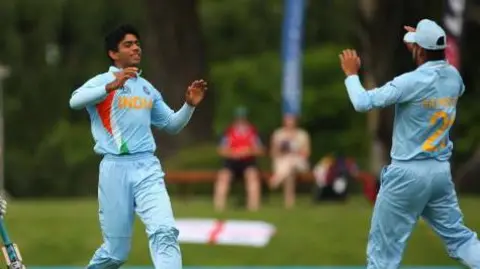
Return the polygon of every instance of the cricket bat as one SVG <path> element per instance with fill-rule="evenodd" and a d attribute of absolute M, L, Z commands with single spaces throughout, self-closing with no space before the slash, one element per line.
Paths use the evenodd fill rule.
<path fill-rule="evenodd" d="M 25 269 L 25 266 L 23 265 L 21 256 L 19 251 L 17 245 L 10 240 L 3 217 L 2 215 L 0 218 L 0 235 L 3 241 L 3 245 L 2 250 L 6 263 L 8 269 Z"/>

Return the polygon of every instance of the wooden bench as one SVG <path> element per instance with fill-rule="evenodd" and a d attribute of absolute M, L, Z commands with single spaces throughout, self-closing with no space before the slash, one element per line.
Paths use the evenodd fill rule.
<path fill-rule="evenodd" d="M 214 171 L 201 170 L 199 171 L 171 171 L 167 170 L 165 177 L 167 184 L 178 185 L 180 193 L 183 198 L 189 197 L 190 190 L 193 184 L 200 183 L 214 183 L 218 172 Z M 376 200 L 377 186 L 377 182 L 376 177 L 369 173 L 364 171 L 360 171 L 355 179 L 362 186 L 363 192 L 372 203 Z M 301 174 L 297 177 L 298 183 L 302 183 L 306 188 L 308 184 L 312 184 L 315 180 L 312 172 L 309 173 Z M 263 171 L 260 174 L 262 179 L 266 184 L 271 175 L 271 172 Z"/>
<path fill-rule="evenodd" d="M 213 183 L 217 176 L 217 171 L 209 171 L 205 170 L 193 171 L 168 171 L 167 169 L 166 173 L 165 178 L 168 183 L 202 183 Z M 307 173 L 298 175 L 298 181 L 308 183 L 314 181 L 313 173 Z M 266 171 L 262 171 L 261 176 L 262 180 L 266 181 L 270 178 L 272 173 Z"/>
<path fill-rule="evenodd" d="M 166 173 L 165 178 L 168 183 L 179 183 L 183 184 L 194 183 L 213 183 L 217 176 L 217 171 L 202 170 L 194 171 L 168 171 L 167 169 Z M 360 171 L 357 178 L 360 182 L 364 183 L 371 182 L 376 180 L 374 176 L 369 173 L 364 171 Z M 298 175 L 297 180 L 303 183 L 310 183 L 315 181 L 313 173 L 309 172 Z M 262 171 L 261 176 L 262 180 L 267 181 L 271 177 L 272 173 L 268 171 Z"/>

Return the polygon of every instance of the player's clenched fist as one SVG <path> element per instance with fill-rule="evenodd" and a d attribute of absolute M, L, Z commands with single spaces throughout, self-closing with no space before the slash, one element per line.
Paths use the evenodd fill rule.
<path fill-rule="evenodd" d="M 341 52 L 343 53 L 339 55 L 342 71 L 343 70 L 346 76 L 355 75 L 357 75 L 361 65 L 361 60 L 358 56 L 356 51 L 352 49 L 348 49 Z"/>
<path fill-rule="evenodd" d="M 207 89 L 207 84 L 208 83 L 203 80 L 196 80 L 189 86 L 186 92 L 186 100 L 187 104 L 194 107 L 198 105 L 203 99 L 205 95 L 205 93 Z"/>
<path fill-rule="evenodd" d="M 113 82 L 109 83 L 106 88 L 107 92 L 111 92 L 123 87 L 125 83 L 128 79 L 133 78 L 137 76 L 138 68 L 134 67 L 128 67 L 119 72 L 113 73 L 116 78 Z"/>

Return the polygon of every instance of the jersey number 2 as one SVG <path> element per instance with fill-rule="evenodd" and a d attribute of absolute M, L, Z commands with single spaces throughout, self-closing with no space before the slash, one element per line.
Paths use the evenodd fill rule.
<path fill-rule="evenodd" d="M 442 139 L 439 146 L 435 145 L 435 141 L 450 127 L 453 125 L 455 118 L 454 116 L 449 116 L 446 112 L 442 111 L 436 111 L 432 116 L 430 120 L 430 125 L 433 125 L 437 123 L 437 121 L 441 121 L 440 127 L 423 143 L 422 148 L 424 151 L 433 152 L 446 147 L 446 139 Z"/>

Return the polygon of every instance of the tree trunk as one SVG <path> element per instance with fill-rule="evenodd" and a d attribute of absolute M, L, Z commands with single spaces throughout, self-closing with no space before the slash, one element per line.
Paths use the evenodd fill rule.
<path fill-rule="evenodd" d="M 154 85 L 159 89 L 167 103 L 175 110 L 179 109 L 183 103 L 185 92 L 190 83 L 198 79 L 207 79 L 207 71 L 204 42 L 202 37 L 200 21 L 197 9 L 198 2 L 194 0 L 146 0 L 147 20 L 146 52 L 149 59 L 150 74 L 146 74 Z M 157 134 L 158 144 L 162 155 L 169 155 L 173 153 L 181 146 L 211 138 L 214 108 L 214 99 L 210 88 L 206 98 L 196 110 L 189 124 L 180 134 L 173 137 L 162 133 Z"/>
<path fill-rule="evenodd" d="M 420 19 L 428 16 L 421 11 L 432 10 L 431 7 L 435 7 L 434 1 L 397 0 L 384 1 L 380 0 L 360 0 L 358 8 L 360 25 L 358 31 L 360 43 L 360 54 L 362 58 L 362 65 L 365 85 L 368 89 L 380 86 L 402 73 L 413 69 L 414 66 L 410 56 L 403 43 L 404 25 L 410 25 L 415 26 Z M 380 168 L 390 160 L 389 152 L 392 144 L 392 133 L 394 112 L 393 107 L 370 112 L 368 119 L 371 136 L 371 172 L 378 173 Z M 434 8 L 433 12 L 438 11 Z"/>
<path fill-rule="evenodd" d="M 478 107 L 479 90 L 480 86 L 479 65 L 478 60 L 480 56 L 480 52 L 478 48 L 480 45 L 480 39 L 477 34 L 480 30 L 480 0 L 467 0 L 467 7 L 463 15 L 464 21 L 460 45 L 461 49 L 461 66 L 462 74 L 466 88 L 464 96 L 460 99 L 456 123 L 453 134 L 460 139 L 472 136 L 472 130 L 475 126 L 470 123 L 480 121 L 480 111 Z M 480 181 L 477 179 L 480 172 L 480 150 L 478 142 L 480 138 L 476 137 L 468 139 L 471 141 L 470 149 L 462 154 L 454 153 L 455 166 L 453 166 L 455 173 L 455 182 L 460 192 L 476 193 L 480 193 Z M 462 122 L 462 117 L 469 117 L 470 120 Z"/>

